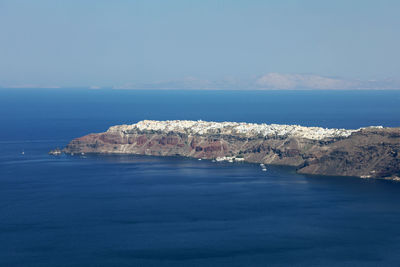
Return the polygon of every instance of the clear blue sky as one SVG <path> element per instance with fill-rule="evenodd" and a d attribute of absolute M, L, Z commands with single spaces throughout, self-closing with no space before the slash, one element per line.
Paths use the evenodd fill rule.
<path fill-rule="evenodd" d="M 105 0 L 86 1 L 80 0 L 0 0 L 0 85 L 29 84 L 72 86 L 111 86 L 117 84 L 177 80 L 190 76 L 206 79 L 220 79 L 226 77 L 242 78 L 255 76 L 270 72 L 293 73 L 311 73 L 323 75 L 365 79 L 400 78 L 400 0 L 340 0 L 330 1 L 312 0 L 228 1 L 206 0 L 197 1 L 183 0 L 145 0 L 141 1 Z"/>

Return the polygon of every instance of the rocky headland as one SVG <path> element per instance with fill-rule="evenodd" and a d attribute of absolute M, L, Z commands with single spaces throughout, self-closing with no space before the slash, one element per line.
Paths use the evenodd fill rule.
<path fill-rule="evenodd" d="M 110 127 L 106 132 L 87 135 L 73 140 L 63 149 L 63 153 L 89 153 L 130 154 L 164 156 L 180 156 L 204 159 L 225 159 L 267 164 L 295 166 L 299 173 L 308 174 L 339 176 L 354 176 L 364 178 L 379 178 L 400 180 L 400 128 L 384 128 L 380 126 L 370 127 L 353 130 L 339 129 L 329 129 L 317 127 L 306 127 L 295 125 L 259 124 L 227 122 L 181 121 L 154 121 L 146 120 L 130 125 L 122 125 Z"/>

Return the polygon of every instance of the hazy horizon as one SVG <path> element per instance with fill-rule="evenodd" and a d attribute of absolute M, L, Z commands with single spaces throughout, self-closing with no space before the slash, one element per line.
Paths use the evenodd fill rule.
<path fill-rule="evenodd" d="M 2 0 L 0 4 L 0 87 L 71 87 L 137 89 L 350 89 L 400 89 L 400 76 L 398 72 L 400 37 L 400 17 L 396 14 L 400 7 L 400 2 L 392 0 L 376 1 L 345 1 L 325 2 L 313 0 L 299 1 L 167 1 L 52 1 Z"/>

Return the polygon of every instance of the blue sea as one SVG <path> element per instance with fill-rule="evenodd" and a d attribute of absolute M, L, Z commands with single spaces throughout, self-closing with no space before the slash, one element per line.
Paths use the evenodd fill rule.
<path fill-rule="evenodd" d="M 268 166 L 268 172 L 262 172 L 257 164 L 237 163 L 214 163 L 209 161 L 175 157 L 119 156 L 50 156 L 46 153 L 51 149 L 64 146 L 72 139 L 89 133 L 102 132 L 112 125 L 133 123 L 145 119 L 165 120 L 179 119 L 289 124 L 343 128 L 356 128 L 372 125 L 400 127 L 400 91 L 141 91 L 66 89 L 0 89 L 0 267 L 24 266 L 214 266 L 400 266 L 400 183 L 382 180 L 369 180 L 354 178 L 298 175 L 292 167 Z"/>

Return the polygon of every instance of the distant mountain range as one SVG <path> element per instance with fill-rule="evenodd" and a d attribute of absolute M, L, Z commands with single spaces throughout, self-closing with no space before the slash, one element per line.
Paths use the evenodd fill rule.
<path fill-rule="evenodd" d="M 400 89 L 400 80 L 394 79 L 370 80 L 363 80 L 324 76 L 313 74 L 295 74 L 273 73 L 266 74 L 246 79 L 239 79 L 231 77 L 218 80 L 210 80 L 193 77 L 188 77 L 178 80 L 161 81 L 141 83 L 125 83 L 113 86 L 100 86 L 96 85 L 86 86 L 75 86 L 78 88 L 103 89 L 101 88 L 124 89 L 153 89 L 170 90 L 174 89 L 185 90 L 364 90 L 391 90 Z M 0 86 L 4 88 L 63 88 L 63 86 L 41 84 L 28 84 L 18 85 L 12 85 Z"/>
<path fill-rule="evenodd" d="M 368 89 L 400 89 L 400 81 L 395 79 L 373 80 L 356 80 L 333 77 L 322 76 L 313 74 L 294 74 L 268 73 L 267 74 L 249 79 L 244 80 L 229 78 L 215 81 L 200 79 L 194 77 L 190 77 L 180 80 L 155 82 L 151 83 L 147 83 L 127 84 L 119 86 L 115 86 L 114 89 L 196 89 L 221 90 L 225 89 L 238 90 L 244 90 L 248 89 L 253 90 L 311 90 L 315 89 L 330 90 L 345 90 Z"/>

